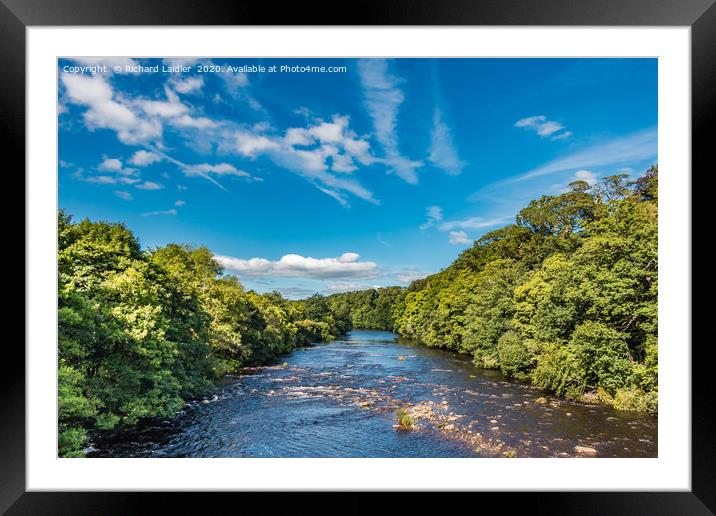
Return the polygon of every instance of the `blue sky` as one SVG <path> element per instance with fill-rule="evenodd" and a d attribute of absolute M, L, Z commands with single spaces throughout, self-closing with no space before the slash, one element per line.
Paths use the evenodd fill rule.
<path fill-rule="evenodd" d="M 574 179 L 594 180 L 622 171 L 637 176 L 657 160 L 657 60 L 649 59 L 175 59 L 81 58 L 58 60 L 59 205 L 77 217 L 125 222 L 146 248 L 173 242 L 206 245 L 218 256 L 228 274 L 237 274 L 247 288 L 263 291 L 278 290 L 291 298 L 387 285 L 403 285 L 447 266 L 480 235 L 509 223 L 532 198 L 561 192 Z"/>

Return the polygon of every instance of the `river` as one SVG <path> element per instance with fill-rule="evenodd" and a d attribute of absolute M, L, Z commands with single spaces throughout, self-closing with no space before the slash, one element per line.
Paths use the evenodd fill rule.
<path fill-rule="evenodd" d="M 179 416 L 173 420 L 146 424 L 136 431 L 91 445 L 89 457 L 545 457 L 657 457 L 657 418 L 646 415 L 621 412 L 599 405 L 589 405 L 552 397 L 531 386 L 508 379 L 495 371 L 474 369 L 468 357 L 405 342 L 388 332 L 356 330 L 337 340 L 294 351 L 272 365 L 244 369 L 234 376 L 225 378 L 205 399 L 189 403 Z M 396 410 L 404 407 L 416 423 L 412 430 L 396 428 Z"/>

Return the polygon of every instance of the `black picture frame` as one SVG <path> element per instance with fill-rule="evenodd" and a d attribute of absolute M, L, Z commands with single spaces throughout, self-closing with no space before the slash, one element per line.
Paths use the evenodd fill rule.
<path fill-rule="evenodd" d="M 422 25 L 691 26 L 692 62 L 692 168 L 705 174 L 713 145 L 708 133 L 716 121 L 716 0 L 623 0 L 615 2 L 588 0 L 446 0 L 438 3 L 427 0 L 399 0 L 352 3 L 353 10 L 337 3 L 282 3 L 280 8 L 266 2 L 170 0 L 0 0 L 0 52 L 3 71 L 0 83 L 0 125 L 7 156 L 18 157 L 16 170 L 24 169 L 25 104 L 25 31 L 28 26 L 139 25 L 272 25 L 295 24 L 322 25 Z M 548 493 L 509 493 L 510 504 L 529 504 L 531 514 L 714 514 L 716 510 L 716 442 L 711 435 L 714 424 L 710 382 L 709 339 L 683 343 L 685 352 L 691 344 L 692 364 L 692 488 L 690 492 Z M 161 502 L 163 510 L 188 509 L 187 493 L 53 493 L 25 492 L 25 357 L 21 349 L 16 349 L 16 356 L 6 360 L 1 377 L 3 401 L 0 408 L 0 510 L 9 514 L 127 514 L 146 511 L 149 503 Z M 344 510 L 363 513 L 373 505 L 366 495 L 353 493 L 353 501 L 340 502 Z M 305 497 L 295 494 L 284 502 L 272 495 L 269 502 L 275 510 L 283 503 L 295 510 Z M 240 496 L 243 508 L 251 502 L 262 503 L 259 495 L 225 493 L 220 498 Z M 485 497 L 506 496 L 481 492 L 479 506 L 484 507 Z M 398 502 L 382 502 L 383 508 L 399 510 Z M 692 235 L 705 234 L 694 225 Z M 702 305 L 693 303 L 694 315 Z M 312 505 L 312 513 L 321 508 Z M 694 323 L 702 318 L 692 316 Z M 24 182 L 16 186 L 24 190 Z"/>

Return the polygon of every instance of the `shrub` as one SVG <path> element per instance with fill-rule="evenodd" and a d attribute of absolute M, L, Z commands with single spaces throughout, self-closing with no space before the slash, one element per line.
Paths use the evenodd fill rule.
<path fill-rule="evenodd" d="M 619 410 L 644 412 L 649 410 L 649 395 L 640 389 L 634 388 L 625 388 L 623 389 L 618 389 L 615 394 L 613 400 L 613 406 Z"/>
<path fill-rule="evenodd" d="M 527 378 L 527 372 L 530 366 L 530 359 L 528 351 L 517 334 L 512 331 L 507 331 L 498 339 L 497 348 L 501 372 L 506 375 L 521 379 Z"/>
<path fill-rule="evenodd" d="M 552 390 L 559 395 L 574 399 L 580 398 L 583 394 L 587 384 L 584 372 L 574 350 L 567 346 L 556 344 L 550 344 L 544 348 L 538 359 L 536 367 L 532 374 L 532 380 L 534 384 L 540 387 Z"/>
<path fill-rule="evenodd" d="M 399 425 L 401 429 L 408 430 L 412 430 L 414 427 L 414 422 L 407 412 L 404 408 L 399 408 L 396 413 L 396 418 Z"/>

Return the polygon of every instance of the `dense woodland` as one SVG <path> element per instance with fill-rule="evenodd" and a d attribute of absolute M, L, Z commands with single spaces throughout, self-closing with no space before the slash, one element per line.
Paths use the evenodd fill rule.
<path fill-rule="evenodd" d="M 225 275 L 207 248 L 172 244 L 143 251 L 133 233 L 121 224 L 72 220 L 63 210 L 58 216 L 59 306 L 59 455 L 80 457 L 91 435 L 131 427 L 144 418 L 176 415 L 186 401 L 203 393 L 219 377 L 242 366 L 266 362 L 297 347 L 337 337 L 352 328 L 391 330 L 410 339 L 472 356 L 476 367 L 492 368 L 565 397 L 611 404 L 620 409 L 657 412 L 657 167 L 653 167 L 634 182 L 625 175 L 609 176 L 593 187 L 582 181 L 573 182 L 566 193 L 540 197 L 518 213 L 515 223 L 484 235 L 443 271 L 412 283 L 408 288 L 391 287 L 290 301 L 277 293 L 261 294 L 245 290 L 234 276 Z"/>
<path fill-rule="evenodd" d="M 565 194 L 540 197 L 518 213 L 514 224 L 487 233 L 459 256 L 451 266 L 434 275 L 414 282 L 405 290 L 390 288 L 336 295 L 329 298 L 331 306 L 349 310 L 355 327 L 388 329 L 428 345 L 471 355 L 476 367 L 500 369 L 504 374 L 536 385 L 563 396 L 584 401 L 601 401 L 625 410 L 657 412 L 657 281 L 658 271 L 657 236 L 658 168 L 654 166 L 635 182 L 623 174 L 608 177 L 594 187 L 581 180 L 573 183 Z"/>
<path fill-rule="evenodd" d="M 124 225 L 84 220 L 76 224 L 67 213 L 60 211 L 58 219 L 59 305 L 59 452 L 61 456 L 80 456 L 90 433 L 130 428 L 143 418 L 172 416 L 178 412 L 187 400 L 200 395 L 219 377 L 242 366 L 265 363 L 278 355 L 312 342 L 328 340 L 347 331 L 350 321 L 333 317 L 325 298 L 317 295 L 303 301 L 288 301 L 276 293 L 260 294 L 245 290 L 234 276 L 223 276 L 221 268 L 206 248 L 170 244 L 165 247 L 143 251 L 134 235 Z"/>

